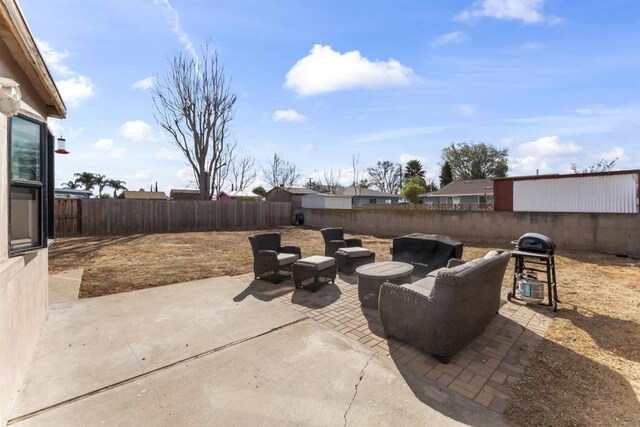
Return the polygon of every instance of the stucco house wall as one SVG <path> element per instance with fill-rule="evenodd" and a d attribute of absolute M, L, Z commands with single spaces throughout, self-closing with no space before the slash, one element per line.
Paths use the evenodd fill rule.
<path fill-rule="evenodd" d="M 382 198 L 362 196 L 354 196 L 353 199 L 353 207 L 361 207 L 366 206 L 371 204 L 380 205 L 384 205 L 397 204 L 399 199 L 400 198 Z M 372 200 L 375 200 L 375 203 L 372 203 Z"/>
<path fill-rule="evenodd" d="M 36 346 L 47 314 L 48 298 L 48 249 L 39 249 L 13 257 L 9 257 L 9 196 L 10 188 L 8 180 L 8 118 L 0 112 L 0 181 L 0 425 L 5 425 Z M 20 86 L 22 101 L 20 113 L 41 122 L 46 122 L 46 117 L 56 110 L 58 116 L 64 116 L 66 112 L 53 83 L 35 47 L 34 41 L 14 0 L 0 0 L 0 76 L 15 80 Z M 31 52 L 20 55 L 15 54 L 22 51 Z"/>

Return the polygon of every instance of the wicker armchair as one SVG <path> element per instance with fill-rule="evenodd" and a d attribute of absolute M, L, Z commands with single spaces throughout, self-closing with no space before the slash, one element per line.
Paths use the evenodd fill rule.
<path fill-rule="evenodd" d="M 456 260 L 451 260 L 448 266 L 432 272 L 425 278 L 414 283 L 401 286 L 385 282 L 381 287 L 379 297 L 379 313 L 386 336 L 395 338 L 431 353 L 443 363 L 448 363 L 451 357 L 461 350 L 484 330 L 499 310 L 502 282 L 510 256 L 509 252 L 500 253 L 490 252 L 486 257 L 466 263 Z"/>
<path fill-rule="evenodd" d="M 295 261 L 301 258 L 301 251 L 299 247 L 295 246 L 281 246 L 281 237 L 280 233 L 275 232 L 271 233 L 263 233 L 251 235 L 249 239 L 252 248 L 254 260 L 254 274 L 256 279 L 260 278 L 274 282 L 278 282 L 290 276 Z"/>
<path fill-rule="evenodd" d="M 335 253 L 338 249 L 348 247 L 362 247 L 362 240 L 357 238 L 345 239 L 342 228 L 323 228 L 321 231 L 325 244 L 325 256 L 335 257 Z"/>

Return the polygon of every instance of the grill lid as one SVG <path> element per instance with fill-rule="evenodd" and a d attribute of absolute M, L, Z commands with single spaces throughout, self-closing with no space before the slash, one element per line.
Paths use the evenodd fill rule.
<path fill-rule="evenodd" d="M 555 253 L 556 246 L 552 239 L 547 236 L 537 233 L 526 233 L 517 241 L 516 249 L 519 250 L 530 252 L 546 253 L 551 254 Z"/>

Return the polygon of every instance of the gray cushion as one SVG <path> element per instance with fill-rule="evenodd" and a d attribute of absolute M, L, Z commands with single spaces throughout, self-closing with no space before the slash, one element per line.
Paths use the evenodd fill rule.
<path fill-rule="evenodd" d="M 403 287 L 413 290 L 420 293 L 424 295 L 430 295 L 432 291 L 436 281 L 436 277 L 427 277 L 410 284 L 403 285 Z"/>
<path fill-rule="evenodd" d="M 371 255 L 371 251 L 368 249 L 363 248 L 359 247 L 348 247 L 346 248 L 340 248 L 339 251 L 345 253 L 350 257 L 348 258 L 358 258 L 367 257 Z"/>
<path fill-rule="evenodd" d="M 310 257 L 303 258 L 297 261 L 296 260 L 296 264 L 307 264 L 316 266 L 318 270 L 323 270 L 331 267 L 335 265 L 335 260 L 333 257 L 319 256 L 312 256 Z"/>
<path fill-rule="evenodd" d="M 445 274 L 454 275 L 466 270 L 476 264 L 474 261 L 464 263 L 455 267 L 447 268 L 443 268 L 436 270 L 436 276 L 441 273 L 441 274 Z"/>
<path fill-rule="evenodd" d="M 483 259 L 489 259 L 494 257 L 500 254 L 499 253 L 499 252 L 495 250 L 491 250 L 493 251 L 490 251 L 485 255 Z"/>
<path fill-rule="evenodd" d="M 280 253 L 277 255 L 278 261 L 278 265 L 281 266 L 288 265 L 294 263 L 298 258 L 298 254 Z"/>

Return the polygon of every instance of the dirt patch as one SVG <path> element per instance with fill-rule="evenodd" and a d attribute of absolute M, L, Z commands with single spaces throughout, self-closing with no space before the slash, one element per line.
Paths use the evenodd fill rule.
<path fill-rule="evenodd" d="M 522 379 L 512 387 L 516 397 L 504 414 L 507 419 L 517 424 L 543 426 L 553 425 L 640 426 L 640 262 L 608 255 L 585 253 L 556 255 L 559 290 L 559 298 L 562 302 L 557 315 L 547 331 L 544 341 Z"/>
<path fill-rule="evenodd" d="M 640 262 L 608 255 L 561 251 L 556 257 L 560 306 L 543 342 L 521 380 L 513 386 L 515 396 L 505 413 L 507 420 L 520 425 L 639 425 L 640 415 Z M 221 275 L 236 275 L 251 272 L 253 259 L 247 237 L 258 230 L 247 231 L 162 234 L 121 237 L 86 237 L 58 239 L 50 251 L 50 272 L 54 273 L 73 268 L 85 268 L 80 296 L 84 298 L 171 284 Z M 299 245 L 304 256 L 324 253 L 324 244 L 319 231 L 299 228 L 277 229 L 282 235 L 283 244 Z M 363 239 L 364 245 L 376 251 L 376 260 L 390 260 L 391 239 L 365 235 L 354 235 Z M 484 255 L 491 246 L 475 244 L 465 244 L 464 259 L 472 259 Z M 506 274 L 504 286 L 511 287 L 511 274 Z M 507 271 L 514 269 L 511 263 Z"/>
<path fill-rule="evenodd" d="M 253 259 L 248 235 L 265 230 L 251 230 L 228 232 L 206 232 L 140 235 L 121 237 L 83 237 L 58 239 L 49 251 L 49 269 L 52 274 L 72 268 L 84 268 L 83 282 L 80 291 L 80 298 L 94 297 L 224 275 L 239 275 L 251 271 Z M 324 253 L 324 244 L 319 231 L 299 228 L 284 228 L 276 230 L 282 233 L 282 244 L 292 244 L 300 246 L 304 256 Z M 379 260 L 390 260 L 390 239 L 353 235 L 363 239 L 363 244 L 375 251 Z"/>

